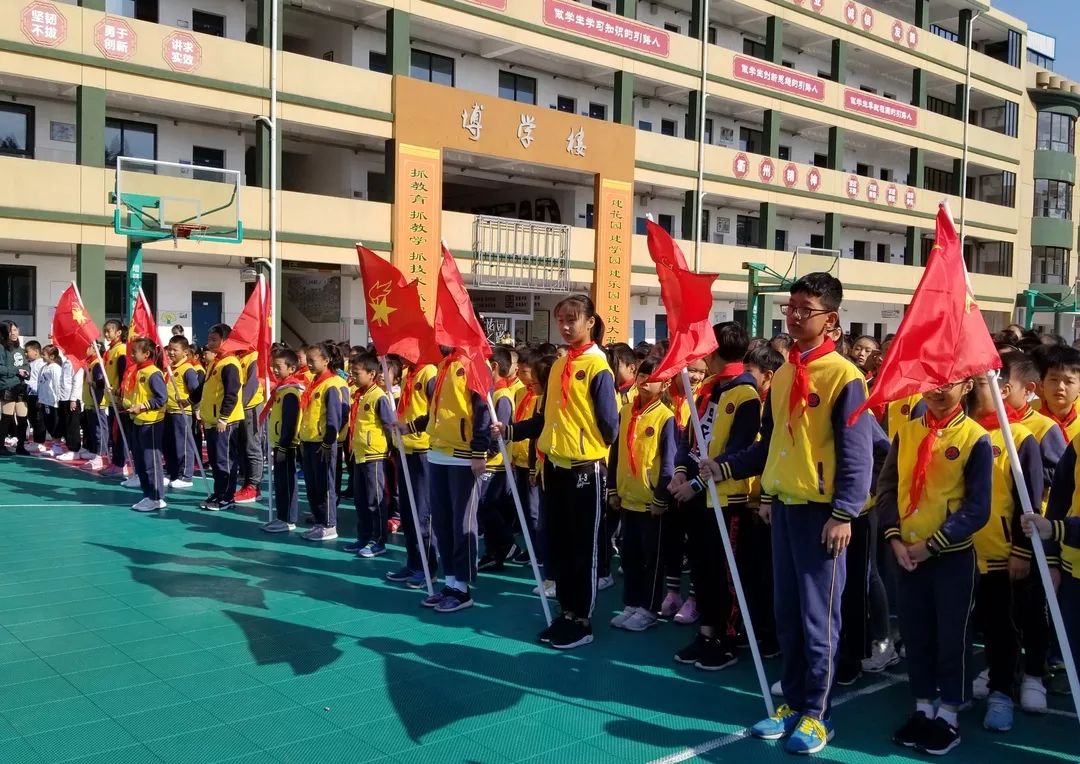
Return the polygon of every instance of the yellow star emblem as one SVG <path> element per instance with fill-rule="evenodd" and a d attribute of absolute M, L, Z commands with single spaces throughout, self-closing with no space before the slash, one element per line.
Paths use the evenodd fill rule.
<path fill-rule="evenodd" d="M 380 323 L 388 326 L 390 322 L 390 314 L 398 310 L 387 303 L 385 296 L 379 300 L 371 303 L 372 319 L 372 323 Z"/>
<path fill-rule="evenodd" d="M 71 312 L 72 319 L 80 326 L 87 322 L 87 318 L 81 305 L 73 305 Z"/>

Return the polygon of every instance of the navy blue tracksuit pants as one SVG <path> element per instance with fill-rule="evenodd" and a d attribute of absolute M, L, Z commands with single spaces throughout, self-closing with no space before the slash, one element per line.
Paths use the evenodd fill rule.
<path fill-rule="evenodd" d="M 409 478 L 411 479 L 416 503 L 416 513 L 421 530 L 419 542 L 409 501 L 409 493 L 402 484 L 399 488 L 399 499 L 401 503 L 401 527 L 405 536 L 407 559 L 406 564 L 412 572 L 423 572 L 423 567 L 420 555 L 420 543 L 421 541 L 427 555 L 429 570 L 433 576 L 437 568 L 436 547 L 433 538 L 430 497 L 428 492 L 429 476 L 428 452 L 406 453 Z M 405 471 L 399 468 L 397 473 L 401 481 L 405 479 Z M 395 457 L 400 460 L 400 454 Z"/>
<path fill-rule="evenodd" d="M 297 469 L 297 447 L 287 447 L 275 449 L 273 453 L 274 463 L 274 499 L 277 519 L 292 525 L 297 525 L 299 512 Z"/>
<path fill-rule="evenodd" d="M 786 505 L 777 498 L 772 505 L 772 527 L 775 619 L 777 635 L 783 658 L 782 687 L 787 704 L 799 713 L 818 719 L 828 719 L 831 708 L 831 694 L 835 683 L 837 654 L 841 630 L 841 601 L 846 579 L 846 552 L 834 558 L 821 541 L 822 531 L 831 514 L 831 508 L 824 504 Z"/>
<path fill-rule="evenodd" d="M 501 466 L 488 473 L 485 477 L 487 484 L 483 491 L 478 513 L 478 525 L 483 528 L 485 543 L 485 554 L 501 562 L 505 560 L 514 543 L 514 535 L 516 512 L 510 492 L 505 468 Z"/>
<path fill-rule="evenodd" d="M 528 533 L 543 576 L 549 578 L 544 568 L 547 557 L 547 548 L 546 531 L 541 516 L 541 506 L 539 488 L 532 484 L 530 468 L 514 466 L 514 475 L 519 495 L 522 500 L 527 526 L 523 531 Z"/>
<path fill-rule="evenodd" d="M 477 569 L 477 511 L 487 475 L 480 479 L 475 478 L 469 466 L 445 465 L 431 462 L 429 466 L 429 499 L 432 509 L 431 514 L 444 574 L 455 577 L 460 583 L 467 585 L 475 581 Z"/>
<path fill-rule="evenodd" d="M 352 463 L 352 485 L 354 504 L 357 514 L 357 540 L 362 546 L 368 543 L 385 544 L 386 540 L 388 513 L 388 503 L 385 489 L 386 463 L 382 458 L 361 463 Z"/>
<path fill-rule="evenodd" d="M 216 425 L 211 423 L 206 429 L 207 451 L 213 475 L 213 495 L 219 502 L 232 502 L 236 491 L 238 470 L 237 449 L 237 423 L 228 424 L 224 433 L 219 433 Z"/>
<path fill-rule="evenodd" d="M 105 410 L 94 407 L 86 409 L 82 412 L 83 426 L 85 434 L 85 449 L 96 455 L 101 455 L 106 441 L 107 414 Z"/>
<path fill-rule="evenodd" d="M 972 690 L 971 657 L 971 618 L 979 577 L 974 548 L 946 553 L 920 563 L 912 573 L 897 568 L 896 610 L 906 650 L 910 689 L 916 699 L 932 700 L 940 696 L 942 704 L 958 706 L 970 699 Z"/>
<path fill-rule="evenodd" d="M 164 422 L 165 428 L 165 433 L 163 445 L 166 473 L 170 480 L 192 481 L 194 466 L 194 451 L 191 440 L 191 415 L 180 413 L 166 413 Z"/>
<path fill-rule="evenodd" d="M 337 504 L 336 477 L 338 444 L 334 443 L 329 448 L 328 460 L 324 461 L 321 454 L 322 442 L 302 442 L 301 447 L 302 464 L 309 507 L 316 524 L 335 529 L 337 525 Z"/>
<path fill-rule="evenodd" d="M 162 437 L 164 429 L 164 422 L 149 424 L 138 424 L 133 426 L 132 456 L 144 498 L 158 500 L 162 499 L 163 480 L 162 457 Z"/>

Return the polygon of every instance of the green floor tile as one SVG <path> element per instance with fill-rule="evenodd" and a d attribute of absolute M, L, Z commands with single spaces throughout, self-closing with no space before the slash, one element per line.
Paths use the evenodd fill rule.
<path fill-rule="evenodd" d="M 136 739 L 144 742 L 161 738 L 175 736 L 179 731 L 190 732 L 220 726 L 222 722 L 207 709 L 193 703 L 186 703 L 179 705 L 171 705 L 166 708 L 151 708 L 128 715 L 120 716 L 114 719 Z"/>
<path fill-rule="evenodd" d="M 135 744 L 71 760 L 71 764 L 149 764 L 163 761 L 144 746 L 140 744 Z"/>
<path fill-rule="evenodd" d="M 388 760 L 387 755 L 366 742 L 338 731 L 335 731 L 266 750 L 276 759 L 289 764 L 307 764 L 312 761 L 321 764 L 365 764 L 371 762 L 382 762 Z"/>
<path fill-rule="evenodd" d="M 108 716 L 97 706 L 87 698 L 81 695 L 62 700 L 4 711 L 4 717 L 23 736 L 104 719 Z"/>
<path fill-rule="evenodd" d="M 48 760 L 43 758 L 41 754 L 22 738 L 17 738 L 0 741 L 0 760 L 8 764 L 49 764 Z"/>
<path fill-rule="evenodd" d="M 191 702 L 174 688 L 162 681 L 157 681 L 145 684 L 100 692 L 89 696 L 92 701 L 108 715 L 115 718 L 139 712 L 153 710 L 165 714 L 163 709 Z"/>
<path fill-rule="evenodd" d="M 33 747 L 49 762 L 60 762 L 87 755 L 109 751 L 134 744 L 138 742 L 114 720 L 106 719 L 60 729 L 25 737 L 26 741 Z"/>
<path fill-rule="evenodd" d="M 262 747 L 250 741 L 237 731 L 226 725 L 222 725 L 169 737 L 156 739 L 145 743 L 146 747 L 168 764 L 205 764 L 210 761 L 238 757 L 262 751 Z"/>
<path fill-rule="evenodd" d="M 77 696 L 80 692 L 64 678 L 57 675 L 53 675 L 45 678 L 28 681 L 6 687 L 0 694 L 0 712 L 5 712 L 9 710 L 67 699 Z"/>

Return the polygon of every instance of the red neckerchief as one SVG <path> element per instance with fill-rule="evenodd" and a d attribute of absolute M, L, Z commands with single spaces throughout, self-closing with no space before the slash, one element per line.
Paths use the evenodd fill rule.
<path fill-rule="evenodd" d="M 138 372 L 154 365 L 153 359 L 149 359 L 132 366 L 132 374 L 125 374 L 122 387 L 122 393 L 125 397 L 131 395 L 135 388 L 138 374 Z"/>
<path fill-rule="evenodd" d="M 727 363 L 722 371 L 717 375 L 718 379 L 725 380 L 734 378 L 744 373 L 745 373 L 745 365 L 741 362 L 735 362 L 733 363 Z"/>
<path fill-rule="evenodd" d="M 699 419 L 703 418 L 710 402 L 713 390 L 717 384 L 721 382 L 723 378 L 719 375 L 713 375 L 704 379 L 698 389 L 696 397 L 697 399 L 696 403 Z"/>
<path fill-rule="evenodd" d="M 572 366 L 574 361 L 594 346 L 594 342 L 588 342 L 576 348 L 569 348 L 566 358 L 566 362 L 561 375 L 561 390 L 562 394 L 561 409 L 565 410 L 568 404 L 570 392 L 570 387 L 572 376 Z"/>
<path fill-rule="evenodd" d="M 454 361 L 458 360 L 462 354 L 456 350 L 439 362 L 431 404 L 433 418 L 437 419 L 438 408 L 442 388 L 450 368 Z"/>
<path fill-rule="evenodd" d="M 619 388 L 619 392 L 623 394 L 627 394 L 633 387 L 636 382 L 632 381 L 624 385 L 623 387 Z"/>
<path fill-rule="evenodd" d="M 355 422 L 358 415 L 361 401 L 363 397 L 372 387 L 369 386 L 363 390 L 357 389 L 352 395 L 352 402 L 350 408 L 350 413 L 348 427 L 348 435 L 350 442 L 354 431 Z"/>
<path fill-rule="evenodd" d="M 638 472 L 637 456 L 635 451 L 637 423 L 640 415 L 647 409 L 642 407 L 640 397 L 633 401 L 630 420 L 628 425 L 626 446 L 628 463 L 632 475 L 637 476 Z"/>
<path fill-rule="evenodd" d="M 1068 427 L 1076 421 L 1077 417 L 1077 413 L 1075 405 L 1071 407 L 1065 418 L 1060 418 L 1050 409 L 1049 405 L 1044 405 L 1042 412 L 1053 421 L 1060 429 L 1066 441 L 1069 442 Z"/>
<path fill-rule="evenodd" d="M 1000 428 L 1000 423 L 996 412 L 994 412 L 977 420 L 979 425 L 989 432 Z M 1019 423 L 1023 418 L 1022 414 L 1006 404 L 1006 410 L 1009 423 Z"/>
<path fill-rule="evenodd" d="M 509 388 L 511 386 L 511 382 L 507 379 L 497 379 L 494 384 L 494 390 L 496 391 Z"/>
<path fill-rule="evenodd" d="M 789 350 L 788 362 L 795 366 L 789 396 L 787 429 L 794 443 L 792 422 L 797 416 L 801 416 L 808 404 L 810 389 L 807 368 L 809 364 L 835 350 L 835 344 L 830 338 L 826 337 L 822 344 L 808 352 L 804 357 L 798 346 L 794 346 Z"/>
<path fill-rule="evenodd" d="M 681 421 L 681 410 L 683 405 L 686 401 L 686 396 L 681 392 L 677 392 L 672 389 L 669 393 L 675 417 L 676 427 L 681 433 L 685 428 Z"/>
<path fill-rule="evenodd" d="M 310 387 L 305 389 L 301 397 L 300 406 L 302 411 L 306 411 L 309 405 L 315 390 L 324 382 L 335 377 L 336 373 L 328 366 L 313 382 Z"/>
<path fill-rule="evenodd" d="M 292 385 L 298 387 L 303 395 L 306 388 L 306 377 L 298 370 L 280 381 L 274 388 L 268 401 L 260 415 L 260 423 L 264 422 L 268 417 L 276 402 L 279 392 L 283 387 Z"/>
<path fill-rule="evenodd" d="M 403 416 L 408 407 L 419 371 L 419 367 L 414 365 L 406 372 L 406 376 L 401 388 L 397 408 L 397 413 L 399 418 Z"/>
<path fill-rule="evenodd" d="M 524 420 L 526 415 L 530 410 L 531 405 L 536 396 L 532 389 L 526 389 L 525 394 L 519 402 L 514 412 L 514 422 L 519 422 Z"/>
<path fill-rule="evenodd" d="M 930 464 L 932 459 L 934 446 L 943 429 L 962 411 L 959 405 L 941 419 L 935 419 L 929 411 L 924 414 L 923 421 L 928 430 L 918 447 L 917 458 L 911 485 L 909 506 L 903 515 L 903 520 L 912 515 L 916 510 L 925 488 Z"/>
<path fill-rule="evenodd" d="M 764 387 L 760 390 L 759 394 L 761 402 L 764 403 L 768 397 L 769 391 L 769 387 Z"/>

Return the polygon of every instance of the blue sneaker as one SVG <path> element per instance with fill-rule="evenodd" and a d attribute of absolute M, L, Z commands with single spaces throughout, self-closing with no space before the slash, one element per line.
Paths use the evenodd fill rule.
<path fill-rule="evenodd" d="M 786 704 L 781 704 L 774 714 L 751 727 L 750 734 L 757 739 L 774 740 L 786 737 L 793 733 L 800 717 L 799 713 Z"/>
<path fill-rule="evenodd" d="M 411 573 L 409 577 L 404 582 L 407 588 L 414 589 L 421 589 L 426 588 L 427 583 L 423 571 L 417 571 Z"/>
<path fill-rule="evenodd" d="M 428 608 L 436 608 L 452 589 L 445 586 L 443 590 L 434 592 L 433 594 L 426 597 L 422 600 L 421 605 Z"/>
<path fill-rule="evenodd" d="M 384 544 L 379 543 L 369 542 L 356 552 L 357 556 L 363 558 L 368 559 L 383 555 L 387 552 Z"/>
<path fill-rule="evenodd" d="M 445 591 L 444 595 L 438 604 L 434 608 L 436 613 L 451 613 L 473 606 L 473 600 L 469 592 L 462 592 L 452 588 Z"/>
<path fill-rule="evenodd" d="M 358 541 L 352 542 L 346 545 L 343 549 L 346 553 L 353 554 L 357 554 L 364 546 L 364 544 Z"/>
<path fill-rule="evenodd" d="M 799 720 L 796 728 L 787 742 L 785 748 L 788 753 L 795 754 L 814 754 L 824 749 L 834 736 L 834 730 L 832 724 L 827 720 L 820 720 L 804 715 Z"/>
<path fill-rule="evenodd" d="M 1007 732 L 1012 729 L 1014 718 L 1014 704 L 1011 698 L 1001 692 L 995 691 L 988 696 L 987 703 L 987 708 L 983 723 L 984 729 L 994 732 Z"/>
<path fill-rule="evenodd" d="M 407 566 L 404 566 L 399 569 L 386 573 L 385 577 L 387 581 L 399 583 L 406 582 L 415 575 L 412 570 Z"/>

